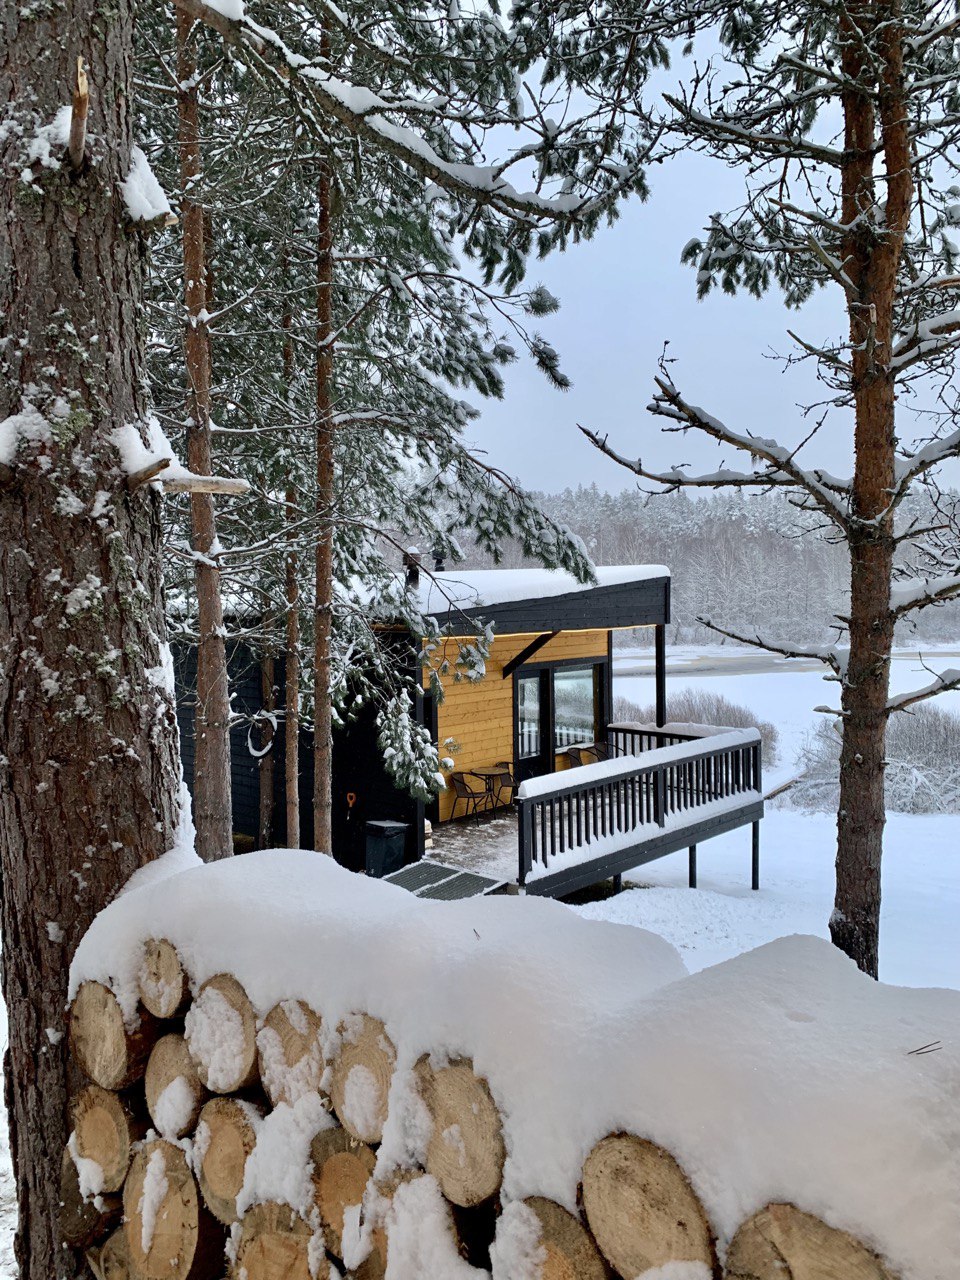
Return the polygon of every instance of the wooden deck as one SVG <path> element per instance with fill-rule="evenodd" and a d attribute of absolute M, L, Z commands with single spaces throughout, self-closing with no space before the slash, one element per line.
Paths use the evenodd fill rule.
<path fill-rule="evenodd" d="M 752 885 L 759 888 L 759 823 L 763 813 L 760 743 L 758 732 L 669 725 L 661 728 L 645 725 L 620 724 L 608 726 L 608 739 L 616 754 L 611 760 L 533 779 L 520 786 L 515 816 L 507 814 L 479 822 L 448 823 L 435 830 L 433 860 L 482 875 L 530 895 L 564 896 L 684 848 L 689 850 L 690 885 L 696 886 L 697 846 L 705 840 L 743 826 L 752 826 Z"/>

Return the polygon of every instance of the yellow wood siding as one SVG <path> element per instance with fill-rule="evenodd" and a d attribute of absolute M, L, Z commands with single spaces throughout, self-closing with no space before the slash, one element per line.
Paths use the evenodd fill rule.
<path fill-rule="evenodd" d="M 463 680 L 455 682 L 451 676 L 444 680 L 445 695 L 437 714 L 440 755 L 452 757 L 455 769 L 465 771 L 513 759 L 513 677 L 502 679 L 503 666 L 530 644 L 536 635 L 508 635 L 495 638 L 484 679 L 474 682 Z M 607 630 L 561 633 L 532 656 L 531 663 L 581 659 L 604 659 L 607 655 Z M 439 818 L 441 822 L 449 819 L 455 798 L 450 787 L 439 796 Z M 445 641 L 444 656 L 453 664 L 457 657 L 457 641 L 451 638 Z M 566 756 L 557 756 L 557 768 L 567 767 Z M 461 802 L 457 815 L 462 814 L 464 806 Z M 454 745 L 445 745 L 450 738 Z"/>

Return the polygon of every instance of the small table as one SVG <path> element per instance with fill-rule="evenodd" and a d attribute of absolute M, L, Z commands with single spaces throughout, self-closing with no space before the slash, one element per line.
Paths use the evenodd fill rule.
<path fill-rule="evenodd" d="M 497 783 L 510 771 L 501 766 L 480 766 L 469 771 L 470 775 L 483 781 L 485 789 L 485 795 L 489 808 L 498 808 L 498 796 L 499 790 Z"/>

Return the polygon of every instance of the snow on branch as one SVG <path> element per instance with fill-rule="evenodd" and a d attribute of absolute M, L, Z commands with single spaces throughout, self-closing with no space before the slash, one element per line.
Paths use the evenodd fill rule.
<path fill-rule="evenodd" d="M 742 478 L 725 481 L 734 484 L 780 485 L 803 490 L 824 513 L 845 532 L 850 526 L 850 484 L 819 469 L 808 470 L 797 464 L 793 452 L 772 439 L 737 432 L 703 410 L 685 401 L 675 386 L 664 374 L 655 379 L 659 393 L 648 407 L 650 413 L 681 423 L 681 430 L 693 427 L 721 443 L 729 445 L 766 464 L 746 479 L 743 473 L 732 473 Z M 674 468 L 672 483 L 682 485 L 688 481 Z"/>
<path fill-rule="evenodd" d="M 888 701 L 886 710 L 890 713 L 905 710 L 912 706 L 936 696 L 940 693 L 960 689 L 960 669 L 948 669 L 936 675 L 931 683 L 916 690 L 898 695 Z"/>
<path fill-rule="evenodd" d="M 696 136 L 732 146 L 745 148 L 752 157 L 760 155 L 776 159 L 789 159 L 803 157 L 838 168 L 843 164 L 843 153 L 835 148 L 818 144 L 806 137 L 776 133 L 761 129 L 747 127 L 721 115 L 708 116 L 696 111 L 687 103 L 670 94 L 664 94 L 665 100 L 680 116 L 690 132 Z"/>
<path fill-rule="evenodd" d="M 891 588 L 890 598 L 891 612 L 898 618 L 912 611 L 917 610 L 955 598 L 960 595 L 960 575 L 942 575 L 932 579 L 911 580 L 903 584 Z"/>
<path fill-rule="evenodd" d="M 848 650 L 835 646 L 814 646 L 810 647 L 790 645 L 763 638 L 758 632 L 752 636 L 730 630 L 720 626 L 707 617 L 698 616 L 697 621 L 711 630 L 744 645 L 775 653 L 788 658 L 810 659 L 819 661 L 832 670 L 836 678 L 840 680 L 844 678 L 848 663 Z"/>
<path fill-rule="evenodd" d="M 415 100 L 390 101 L 367 89 L 337 78 L 324 67 L 291 50 L 276 32 L 251 20 L 242 4 L 218 0 L 174 0 L 178 9 L 215 30 L 256 70 L 278 83 L 295 101 L 306 124 L 326 141 L 329 135 L 322 116 L 337 120 L 355 137 L 365 139 L 406 164 L 450 194 L 468 199 L 475 205 L 485 205 L 510 216 L 535 220 L 570 221 L 607 203 L 615 193 L 629 188 L 632 173 L 626 172 L 612 191 L 601 197 L 566 194 L 548 197 L 535 192 L 519 192 L 502 178 L 503 165 L 495 167 L 449 161 L 441 157 L 423 137 L 386 117 L 392 111 L 423 113 L 429 105 Z"/>
<path fill-rule="evenodd" d="M 955 348 L 960 341 L 960 309 L 954 309 L 922 320 L 894 347 L 889 366 L 894 373 L 899 373 L 920 361 L 933 359 Z"/>
<path fill-rule="evenodd" d="M 903 494 L 914 479 L 950 459 L 960 456 L 960 429 L 941 438 L 932 440 L 911 454 L 901 455 L 896 460 L 897 494 Z"/>

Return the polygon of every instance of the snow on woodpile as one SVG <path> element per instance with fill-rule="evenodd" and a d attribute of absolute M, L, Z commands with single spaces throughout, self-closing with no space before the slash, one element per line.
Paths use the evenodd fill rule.
<path fill-rule="evenodd" d="M 672 946 L 642 929 L 584 920 L 552 900 L 503 896 L 438 904 L 343 870 L 327 858 L 302 851 L 265 851 L 181 872 L 124 893 L 97 918 L 79 948 L 71 971 L 72 1049 L 104 1099 L 118 1096 L 166 1046 L 147 1095 L 159 1098 L 160 1138 L 131 1146 L 137 1201 L 109 1248 L 148 1252 L 162 1179 L 177 1190 L 177 1224 L 202 1246 L 207 1208 L 226 1230 L 235 1274 L 258 1280 L 267 1239 L 302 1252 L 307 1275 L 327 1275 L 330 1257 L 361 1275 L 406 1280 L 492 1274 L 496 1280 L 535 1280 L 555 1257 L 589 1280 L 609 1262 L 617 1275 L 709 1280 L 726 1256 L 733 1275 L 779 1280 L 778 1258 L 791 1257 L 797 1275 L 812 1256 L 833 1259 L 844 1280 L 949 1280 L 960 1252 L 960 992 L 877 985 L 822 939 L 788 937 L 690 977 Z M 72 1141 L 77 1158 L 96 1159 L 96 1130 L 88 1120 Z M 143 991 L 176 993 L 158 1013 L 142 1006 Z M 199 1209 L 182 1190 L 189 1163 L 200 1187 Z M 101 1098 L 100 1126 L 121 1124 Z M 464 1240 L 464 1213 L 479 1215 Z"/>

